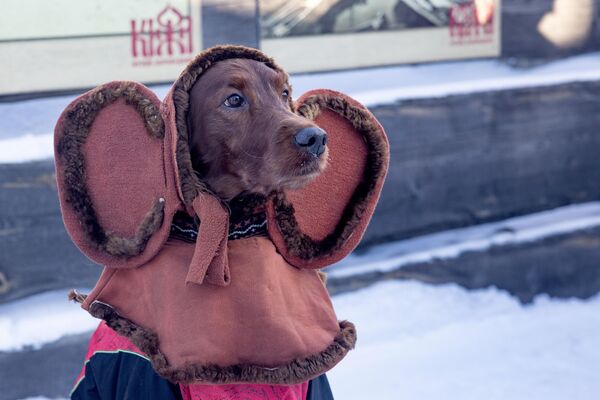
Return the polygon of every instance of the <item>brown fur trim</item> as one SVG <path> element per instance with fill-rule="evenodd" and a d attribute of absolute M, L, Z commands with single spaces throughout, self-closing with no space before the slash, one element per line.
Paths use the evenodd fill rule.
<path fill-rule="evenodd" d="M 165 203 L 164 199 L 160 198 L 155 201 L 152 207 L 147 213 L 138 227 L 134 236 L 130 238 L 126 238 L 111 232 L 107 233 L 107 240 L 104 248 L 109 254 L 120 257 L 131 257 L 140 254 L 144 249 L 151 236 L 159 229 L 162 224 L 164 216 L 164 209 Z"/>
<path fill-rule="evenodd" d="M 284 72 L 274 61 L 274 60 L 258 50 L 242 46 L 223 45 L 210 48 L 201 53 L 190 62 L 174 84 L 173 97 L 175 112 L 175 119 L 177 132 L 176 159 L 180 179 L 180 183 L 184 204 L 189 205 L 200 192 L 211 192 L 206 186 L 196 175 L 193 168 L 190 154 L 188 124 L 189 92 L 201 75 L 211 66 L 220 61 L 237 58 L 250 59 L 260 62 L 277 71 Z M 293 104 L 289 95 L 289 105 L 293 110 Z"/>
<path fill-rule="evenodd" d="M 339 321 L 340 330 L 330 345 L 322 351 L 304 358 L 295 359 L 284 365 L 266 368 L 250 364 L 239 364 L 227 366 L 190 364 L 183 368 L 177 369 L 170 366 L 159 348 L 159 340 L 156 334 L 138 326 L 131 321 L 118 315 L 110 305 L 95 300 L 89 307 L 89 312 L 95 317 L 105 320 L 108 326 L 121 335 L 127 338 L 144 353 L 149 357 L 157 373 L 163 377 L 175 383 L 193 383 L 216 384 L 242 383 L 283 384 L 295 384 L 304 382 L 330 369 L 342 359 L 348 351 L 354 348 L 356 340 L 356 331 L 354 325 L 347 321 Z"/>
<path fill-rule="evenodd" d="M 141 117 L 149 134 L 158 139 L 164 138 L 165 133 L 164 122 L 159 110 L 152 101 L 136 90 L 135 86 L 124 83 L 118 90 L 122 91 L 121 96 L 125 99 L 127 104 L 134 106 Z"/>
<path fill-rule="evenodd" d="M 283 192 L 274 194 L 273 199 L 275 210 L 275 218 L 291 255 L 308 260 L 330 255 L 340 249 L 353 232 L 363 216 L 364 212 L 370 201 L 371 196 L 379 179 L 385 174 L 385 161 L 388 156 L 387 146 L 382 132 L 365 110 L 350 104 L 342 98 L 319 94 L 311 96 L 304 101 L 298 108 L 298 113 L 309 119 L 315 119 L 325 107 L 336 113 L 350 122 L 353 126 L 363 137 L 369 149 L 363 178 L 355 190 L 350 201 L 346 206 L 340 220 L 333 231 L 322 240 L 315 240 L 302 232 L 294 215 L 294 207 L 287 199 Z"/>
<path fill-rule="evenodd" d="M 81 222 L 81 226 L 90 242 L 99 249 L 117 257 L 130 257 L 140 254 L 144 249 L 152 234 L 161 226 L 164 215 L 164 199 L 157 199 L 137 230 L 134 238 L 124 238 L 114 233 L 105 231 L 98 219 L 86 182 L 86 166 L 83 148 L 89 134 L 90 127 L 100 111 L 121 97 L 125 99 L 126 103 L 134 106 L 142 118 L 149 134 L 155 138 L 164 138 L 164 124 L 158 108 L 129 82 L 124 82 L 117 86 L 105 86 L 95 89 L 68 108 L 63 122 L 61 135 L 57 147 L 57 155 L 63 168 L 62 175 L 65 198 Z"/>

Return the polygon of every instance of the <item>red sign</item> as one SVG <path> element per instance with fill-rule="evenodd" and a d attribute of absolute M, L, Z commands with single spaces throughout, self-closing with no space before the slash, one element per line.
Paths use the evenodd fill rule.
<path fill-rule="evenodd" d="M 170 5 L 168 5 L 154 18 L 135 20 L 131 19 L 131 53 L 134 59 L 139 59 L 133 65 L 150 65 L 154 62 L 159 63 L 166 63 L 184 61 L 188 60 L 193 51 L 193 45 L 192 24 L 191 17 L 183 14 L 177 9 Z M 188 57 L 181 59 L 174 59 L 174 57 L 188 55 Z"/>
<path fill-rule="evenodd" d="M 494 20 L 495 2 L 492 0 L 471 0 L 470 2 L 459 4 L 454 4 L 449 11 L 449 30 L 452 44 L 488 43 L 492 41 L 494 32 Z"/>

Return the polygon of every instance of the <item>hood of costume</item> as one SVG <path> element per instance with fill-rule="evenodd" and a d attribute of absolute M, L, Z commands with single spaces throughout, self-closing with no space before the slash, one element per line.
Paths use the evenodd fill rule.
<path fill-rule="evenodd" d="M 88 297 L 78 296 L 83 308 L 129 340 L 148 356 L 157 372 L 173 382 L 217 384 L 246 382 L 251 383 L 289 384 L 306 381 L 331 369 L 355 346 L 356 332 L 353 323 L 338 319 L 318 270 L 340 260 L 355 248 L 366 229 L 382 189 L 389 158 L 388 142 L 381 126 L 367 109 L 343 93 L 321 89 L 308 92 L 289 105 L 295 112 L 312 120 L 328 133 L 329 158 L 327 169 L 310 184 L 300 189 L 274 192 L 261 203 L 265 234 L 232 239 L 230 226 L 231 208 L 214 195 L 193 170 L 190 154 L 188 125 L 189 91 L 209 67 L 223 60 L 242 58 L 259 61 L 276 70 L 282 70 L 272 59 L 257 50 L 239 46 L 218 46 L 202 52 L 187 65 L 162 102 L 141 83 L 117 81 L 104 84 L 75 99 L 62 113 L 55 130 L 55 158 L 60 202 L 65 226 L 74 243 L 90 259 L 104 266 L 100 279 Z M 200 222 L 190 241 L 172 238 L 173 219 L 183 213 Z"/>

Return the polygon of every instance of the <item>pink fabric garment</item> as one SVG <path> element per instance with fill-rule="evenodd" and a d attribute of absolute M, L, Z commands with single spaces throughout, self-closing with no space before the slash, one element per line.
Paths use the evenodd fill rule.
<path fill-rule="evenodd" d="M 287 385 L 245 384 L 213 385 L 203 385 L 197 384 L 189 385 L 179 384 L 183 400 L 305 400 L 308 392 L 308 381 L 300 384 Z M 96 352 L 127 351 L 143 355 L 141 351 L 126 338 L 119 335 L 107 326 L 103 320 L 99 325 L 91 338 L 85 360 L 89 360 Z M 85 374 L 85 363 L 76 381 L 76 385 L 82 380 Z"/>
<path fill-rule="evenodd" d="M 84 378 L 87 362 L 96 352 L 106 352 L 127 351 L 142 355 L 144 354 L 127 339 L 117 334 L 102 321 L 91 337 L 85 359 L 86 362 L 83 367 L 76 380 L 75 387 Z"/>
<path fill-rule="evenodd" d="M 240 384 L 224 385 L 180 385 L 183 399 L 190 400 L 290 400 L 302 400 L 306 399 L 308 387 L 308 381 L 301 384 L 291 385 Z"/>

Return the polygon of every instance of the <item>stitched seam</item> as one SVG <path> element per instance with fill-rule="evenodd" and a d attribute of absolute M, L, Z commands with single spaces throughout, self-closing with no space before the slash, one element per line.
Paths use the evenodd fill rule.
<path fill-rule="evenodd" d="M 266 223 L 268 221 L 264 220 L 261 224 L 253 224 L 247 227 L 245 230 L 241 231 L 234 231 L 229 233 L 229 237 L 230 236 L 238 234 L 243 234 L 248 233 L 251 229 L 263 227 Z"/>
<path fill-rule="evenodd" d="M 180 231 L 184 233 L 192 233 L 197 235 L 198 231 L 193 229 L 186 229 L 182 228 L 177 225 L 173 223 L 172 222 L 172 227 L 173 227 Z"/>

